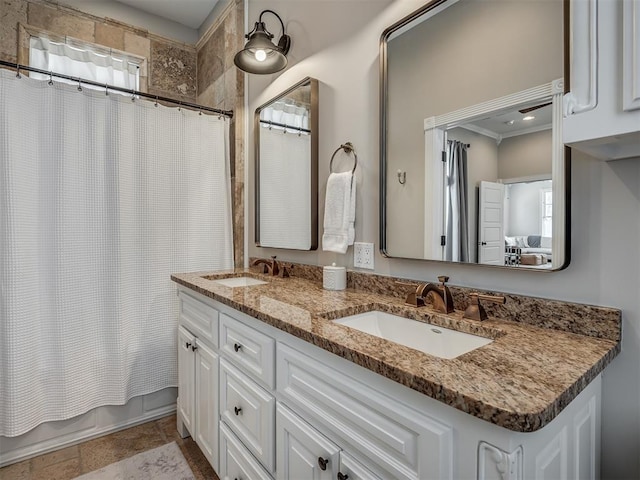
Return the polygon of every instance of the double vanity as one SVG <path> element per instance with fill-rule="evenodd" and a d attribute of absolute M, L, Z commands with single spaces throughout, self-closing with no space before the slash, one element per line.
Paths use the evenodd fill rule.
<path fill-rule="evenodd" d="M 599 473 L 601 372 L 620 350 L 620 311 L 508 294 L 504 305 L 486 304 L 489 318 L 483 321 L 462 318 L 476 291 L 451 286 L 455 310 L 447 314 L 438 312 L 430 305 L 416 307 L 405 304 L 408 287 L 392 278 L 349 272 L 347 291 L 323 291 L 318 268 L 290 264 L 291 277 L 281 278 L 246 270 L 217 273 L 200 272 L 172 275 L 180 297 L 178 430 L 193 437 L 222 479 L 495 479 L 596 478 Z"/>

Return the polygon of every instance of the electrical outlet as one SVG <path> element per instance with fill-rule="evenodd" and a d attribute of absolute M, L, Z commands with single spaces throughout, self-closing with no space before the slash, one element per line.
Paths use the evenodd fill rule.
<path fill-rule="evenodd" d="M 354 267 L 357 268 L 374 269 L 374 243 L 354 242 Z"/>

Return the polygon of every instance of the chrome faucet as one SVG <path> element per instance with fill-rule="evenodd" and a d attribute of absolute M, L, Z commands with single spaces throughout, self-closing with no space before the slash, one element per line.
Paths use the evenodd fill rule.
<path fill-rule="evenodd" d="M 432 305 L 435 310 L 442 313 L 452 313 L 454 310 L 454 304 L 452 295 L 446 283 L 450 278 L 447 276 L 439 276 L 438 279 L 440 284 L 429 283 L 423 284 L 419 284 L 416 288 L 415 292 L 410 292 L 407 296 L 405 303 L 414 306 L 424 306 L 426 297 L 430 294 L 432 294 Z"/>
<path fill-rule="evenodd" d="M 252 262 L 250 266 L 256 266 L 262 264 L 264 265 L 263 269 L 263 273 L 268 274 L 272 276 L 281 276 L 285 277 L 289 275 L 283 265 L 282 268 L 276 260 L 276 256 L 271 256 L 271 260 L 263 259 L 257 259 Z"/>

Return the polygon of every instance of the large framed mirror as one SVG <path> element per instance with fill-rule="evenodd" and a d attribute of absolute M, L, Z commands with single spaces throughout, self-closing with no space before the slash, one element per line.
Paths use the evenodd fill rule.
<path fill-rule="evenodd" d="M 318 245 L 318 83 L 316 79 L 307 77 L 256 109 L 254 119 L 256 171 L 255 225 L 256 246 L 303 250 L 316 250 Z"/>
<path fill-rule="evenodd" d="M 381 39 L 381 150 L 380 217 L 382 254 L 393 257 L 487 265 L 543 272 L 564 269 L 569 263 L 570 151 L 562 145 L 562 98 L 565 91 L 565 0 L 435 0 L 383 31 Z"/>

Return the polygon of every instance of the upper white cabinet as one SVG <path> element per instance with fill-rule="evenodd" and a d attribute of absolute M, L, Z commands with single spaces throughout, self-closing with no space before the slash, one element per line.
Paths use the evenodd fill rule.
<path fill-rule="evenodd" d="M 565 144 L 602 160 L 614 160 L 640 156 L 640 0 L 571 0 L 570 51 L 570 92 L 565 95 L 565 117 L 563 125 L 563 136 Z"/>

